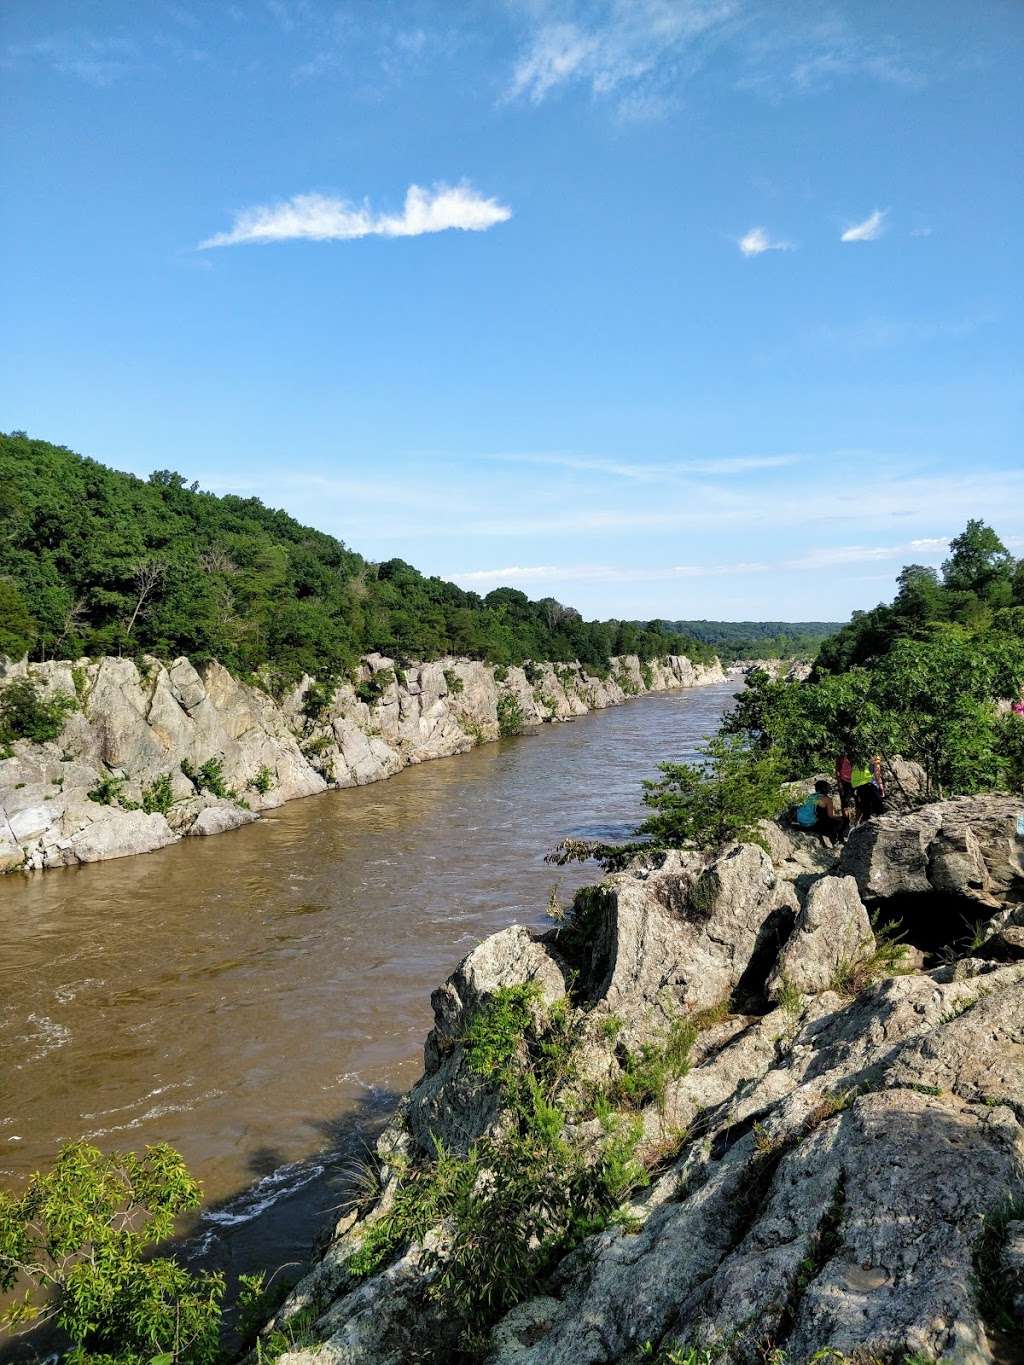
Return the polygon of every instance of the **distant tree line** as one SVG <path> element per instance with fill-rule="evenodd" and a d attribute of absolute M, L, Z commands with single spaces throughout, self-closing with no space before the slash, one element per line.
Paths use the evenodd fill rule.
<path fill-rule="evenodd" d="M 841 622 L 719 621 L 701 619 L 667 622 L 669 629 L 709 645 L 725 663 L 741 659 L 797 658 L 813 659 L 826 639 L 841 628 Z"/>
<path fill-rule="evenodd" d="M 0 654 L 42 658 L 152 653 L 166 659 L 183 653 L 198 661 L 215 658 L 237 673 L 264 672 L 282 684 L 305 672 L 331 677 L 351 668 L 361 654 L 373 651 L 408 660 L 460 655 L 500 664 L 578 659 L 597 674 L 606 673 L 611 656 L 630 653 L 649 659 L 675 652 L 706 661 L 715 651 L 659 622 L 584 621 L 579 612 L 548 597 L 534 602 L 513 588 L 498 588 L 485 597 L 421 573 L 399 558 L 373 564 L 338 540 L 252 498 L 212 495 L 173 471 L 155 471 L 147 482 L 80 456 L 68 449 L 15 432 L 0 436 Z"/>

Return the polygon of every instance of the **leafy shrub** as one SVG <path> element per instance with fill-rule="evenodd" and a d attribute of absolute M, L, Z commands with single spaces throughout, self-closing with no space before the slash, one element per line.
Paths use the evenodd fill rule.
<path fill-rule="evenodd" d="M 50 1173 L 34 1175 L 20 1198 L 0 1190 L 0 1293 L 22 1278 L 29 1286 L 26 1297 L 13 1300 L 0 1314 L 0 1326 L 19 1327 L 54 1318 L 72 1340 L 72 1365 L 142 1365 L 158 1361 L 176 1365 L 212 1365 L 218 1358 L 224 1278 L 219 1272 L 190 1273 L 172 1257 L 152 1257 L 147 1250 L 170 1236 L 177 1216 L 199 1206 L 200 1189 L 177 1152 L 164 1144 L 148 1147 L 142 1157 L 125 1151 L 106 1155 L 81 1141 L 63 1146 Z"/>
<path fill-rule="evenodd" d="M 397 680 L 393 668 L 383 668 L 370 675 L 369 679 L 358 682 L 355 688 L 356 697 L 361 701 L 370 706 L 376 704 L 389 688 Z"/>
<path fill-rule="evenodd" d="M 695 846 L 712 850 L 731 840 L 757 841 L 757 822 L 777 816 L 784 805 L 779 764 L 777 756 L 757 750 L 736 737 L 716 736 L 699 749 L 704 760 L 702 764 L 661 764 L 662 778 L 644 783 L 644 803 L 655 812 L 642 823 L 637 832 L 661 847 Z"/>
<path fill-rule="evenodd" d="M 681 1016 L 672 1021 L 662 1042 L 644 1044 L 637 1053 L 627 1053 L 621 1072 L 614 1080 L 606 1096 L 614 1105 L 639 1109 L 652 1102 L 663 1104 L 667 1087 L 670 1081 L 681 1077 L 689 1071 L 691 1050 L 701 1029 L 701 1022 L 694 1016 Z"/>
<path fill-rule="evenodd" d="M 602 1139 L 589 1159 L 579 1145 L 566 1139 L 560 1089 L 572 1070 L 572 1051 L 580 1016 L 560 1000 L 544 1018 L 536 985 L 510 987 L 496 993 L 471 1022 L 463 1041 L 471 1069 L 484 1083 L 501 1085 L 507 1120 L 496 1133 L 478 1141 L 462 1159 L 437 1146 L 434 1161 L 416 1166 L 399 1157 L 399 1181 L 385 1212 L 369 1225 L 360 1247 L 348 1263 L 349 1272 L 360 1277 L 378 1269 L 409 1241 L 422 1241 L 427 1230 L 443 1221 L 447 1234 L 440 1244 L 422 1250 L 423 1265 L 433 1275 L 428 1292 L 435 1305 L 441 1330 L 453 1337 L 437 1343 L 438 1358 L 478 1359 L 486 1352 L 491 1324 L 508 1309 L 536 1293 L 557 1261 L 613 1218 L 622 1199 L 649 1179 L 636 1153 L 642 1130 L 635 1118 L 607 1111 L 601 1116 Z"/>
<path fill-rule="evenodd" d="M 508 680 L 509 674 L 509 669 L 503 665 L 496 665 L 493 671 L 494 680 L 500 684 L 504 683 Z"/>
<path fill-rule="evenodd" d="M 142 794 L 142 808 L 147 813 L 157 813 L 166 815 L 170 810 L 174 802 L 172 779 L 169 772 L 158 776 L 151 785 L 144 788 Z"/>
<path fill-rule="evenodd" d="M 114 805 L 118 803 L 125 783 L 123 779 L 107 775 L 102 777 L 87 793 L 88 799 L 101 804 Z"/>
<path fill-rule="evenodd" d="M 314 723 L 319 720 L 332 704 L 336 688 L 333 679 L 311 682 L 304 694 L 301 709 L 303 715 L 307 721 Z"/>
<path fill-rule="evenodd" d="M 536 983 L 531 982 L 498 989 L 473 1016 L 461 1040 L 470 1070 L 481 1076 L 492 1077 L 504 1075 L 531 1021 L 540 996 L 540 990 Z"/>
<path fill-rule="evenodd" d="M 517 695 L 509 690 L 500 694 L 497 700 L 497 716 L 499 728 L 499 735 L 503 738 L 508 738 L 516 736 L 522 733 L 526 721 Z"/>
<path fill-rule="evenodd" d="M 62 692 L 46 699 L 41 696 L 34 680 L 24 676 L 8 683 L 0 694 L 0 744 L 22 739 L 38 743 L 48 742 L 59 738 L 69 714 L 79 709 L 75 698 Z"/>
<path fill-rule="evenodd" d="M 460 696 L 464 691 L 464 684 L 463 680 L 454 669 L 449 668 L 444 670 L 443 674 L 448 692 L 452 696 Z"/>
<path fill-rule="evenodd" d="M 274 787 L 274 778 L 272 772 L 268 765 L 263 765 L 249 782 L 249 786 L 262 795 L 266 794 Z"/>
<path fill-rule="evenodd" d="M 531 660 L 526 660 L 523 665 L 523 669 L 526 681 L 528 685 L 533 686 L 541 681 L 543 677 L 543 669 Z"/>
<path fill-rule="evenodd" d="M 197 769 L 186 759 L 181 761 L 181 771 L 193 784 L 198 792 L 206 792 L 218 798 L 236 799 L 236 792 L 227 785 L 224 775 L 222 761 L 218 755 L 209 758 Z"/>

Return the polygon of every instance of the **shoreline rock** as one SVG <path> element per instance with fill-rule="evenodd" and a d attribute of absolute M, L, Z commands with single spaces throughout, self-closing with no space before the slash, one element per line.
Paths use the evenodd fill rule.
<path fill-rule="evenodd" d="M 196 668 L 184 657 L 165 664 L 147 657 L 140 672 L 132 660 L 114 658 L 0 666 L 0 682 L 31 675 L 43 695 L 76 695 L 80 709 L 69 715 L 59 740 L 44 744 L 15 741 L 12 756 L 0 761 L 0 872 L 41 869 L 153 851 L 187 835 L 214 835 L 251 822 L 260 812 L 327 789 L 362 785 L 389 778 L 411 764 L 452 756 L 499 737 L 498 700 L 504 693 L 514 698 L 526 727 L 570 719 L 645 694 L 725 680 L 720 665 L 696 665 L 682 655 L 643 664 L 633 655 L 613 660 L 610 677 L 599 680 L 577 663 L 502 668 L 452 657 L 403 668 L 380 654 L 362 660 L 358 681 L 322 689 L 307 676 L 277 701 L 260 688 L 237 679 L 215 661 Z M 110 800 L 89 799 L 91 790 Z"/>
<path fill-rule="evenodd" d="M 1024 946 L 1010 962 L 974 941 L 950 938 L 929 971 L 918 953 L 894 954 L 868 920 L 861 893 L 883 914 L 900 904 L 902 878 L 915 874 L 900 850 L 944 836 L 968 861 L 932 858 L 931 897 L 948 895 L 949 876 L 985 899 L 992 925 L 1019 918 L 1024 902 L 1013 817 L 1024 808 L 1022 799 L 993 796 L 938 803 L 883 825 L 870 840 L 870 876 L 837 868 L 810 874 L 790 855 L 772 861 L 755 845 L 734 845 L 715 855 L 651 853 L 578 895 L 567 919 L 545 934 L 516 925 L 481 942 L 431 998 L 436 1020 L 425 1047 L 425 1070 L 377 1144 L 378 1191 L 342 1219 L 319 1260 L 293 1290 L 274 1322 L 304 1324 L 283 1365 L 402 1365 L 408 1361 L 481 1360 L 490 1365 L 618 1365 L 683 1358 L 749 1365 L 782 1350 L 786 1361 L 942 1359 L 981 1365 L 1013 1357 L 982 1309 L 994 1286 L 978 1284 L 979 1246 L 1007 1222 L 987 1260 L 1005 1268 L 1008 1291 L 1022 1303 L 1024 1239 L 1019 1213 L 1024 1150 Z M 616 1143 L 629 1133 L 648 1176 L 622 1189 L 621 1202 L 596 1230 L 581 1235 L 549 1215 L 550 1258 L 488 1317 L 463 1318 L 462 1338 L 444 1287 L 465 1270 L 449 1269 L 466 1204 L 403 1225 L 402 1212 L 442 1160 L 468 1162 L 470 1199 L 484 1208 L 501 1159 L 516 1160 L 517 1124 L 529 1153 L 541 1141 L 528 1106 L 539 1099 L 542 1124 L 564 1123 L 536 1198 L 550 1210 L 559 1161 L 584 1161 L 598 1181 Z M 679 1025 L 689 1029 L 689 1050 L 654 1092 L 623 1092 L 620 1078 L 670 1053 Z M 481 1039 L 503 1042 L 510 1080 L 482 1072 L 472 1052 Z M 509 992 L 519 988 L 521 1037 L 509 1032 Z"/>

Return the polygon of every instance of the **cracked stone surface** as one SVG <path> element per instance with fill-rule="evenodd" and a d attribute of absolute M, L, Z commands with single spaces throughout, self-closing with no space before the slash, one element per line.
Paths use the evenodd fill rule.
<path fill-rule="evenodd" d="M 644 1150 L 659 1157 L 652 1183 L 626 1201 L 627 1221 L 596 1234 L 565 1258 L 538 1295 L 516 1306 L 493 1326 L 489 1365 L 633 1365 L 641 1348 L 684 1343 L 711 1348 L 725 1365 L 748 1365 L 776 1346 L 798 1365 L 823 1347 L 892 1360 L 913 1353 L 969 1364 L 1005 1360 L 980 1315 L 973 1289 L 973 1255 L 987 1214 L 1000 1207 L 1024 1168 L 1024 962 L 963 954 L 931 970 L 881 978 L 852 998 L 832 990 L 831 963 L 866 932 L 858 878 L 847 872 L 812 881 L 802 906 L 763 850 L 746 845 L 712 859 L 677 854 L 645 859 L 602 884 L 588 952 L 568 970 L 555 935 L 512 929 L 485 941 L 434 996 L 435 1024 L 425 1049 L 426 1073 L 382 1140 L 384 1186 L 380 1202 L 361 1218 L 350 1216 L 284 1311 L 311 1304 L 319 1313 L 313 1346 L 283 1358 L 291 1365 L 364 1365 L 430 1358 L 444 1332 L 417 1246 L 407 1247 L 387 1270 L 356 1283 L 345 1268 L 369 1226 L 389 1209 L 395 1188 L 389 1152 L 420 1153 L 437 1133 L 464 1144 L 502 1121 L 500 1098 L 465 1075 L 459 1041 L 467 1020 L 499 986 L 534 978 L 549 1002 L 570 983 L 586 1005 L 576 1043 L 581 1074 L 611 1075 L 622 1039 L 651 1040 L 672 1014 L 702 1007 L 747 979 L 773 925 L 766 982 L 801 974 L 802 992 L 765 1012 L 719 1018 L 697 1038 L 690 1069 L 640 1113 Z M 1006 847 L 1004 807 L 952 802 L 910 816 L 912 831 L 867 839 L 866 884 L 900 890 L 909 875 L 951 881 L 984 897 L 1014 896 L 1016 849 Z M 1002 1263 L 1024 1302 L 1024 1235 L 1020 1222 L 1009 1227 Z M 599 1026 L 613 1011 L 624 1023 L 614 1043 Z M 594 1140 L 594 1121 L 569 1128 L 574 1143 Z"/>

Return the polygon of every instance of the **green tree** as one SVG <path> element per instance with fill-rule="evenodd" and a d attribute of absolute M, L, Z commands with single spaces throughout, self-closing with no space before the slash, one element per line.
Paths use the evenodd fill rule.
<path fill-rule="evenodd" d="M 644 820 L 637 832 L 661 847 L 681 847 L 691 845 L 712 850 L 731 840 L 756 840 L 758 822 L 778 816 L 785 803 L 778 757 L 771 752 L 751 747 L 737 736 L 719 736 L 710 740 L 699 750 L 704 761 L 697 764 L 661 764 L 662 778 L 644 783 L 644 802 L 654 813 Z"/>
<path fill-rule="evenodd" d="M 21 1197 L 0 1190 L 0 1292 L 28 1286 L 0 1315 L 0 1326 L 21 1327 L 55 1318 L 71 1340 L 70 1365 L 211 1365 L 218 1357 L 224 1278 L 218 1273 L 189 1273 L 174 1258 L 150 1256 L 147 1249 L 171 1236 L 177 1216 L 199 1206 L 200 1189 L 177 1152 L 163 1144 L 148 1147 L 141 1156 L 124 1151 L 107 1155 L 80 1141 L 63 1146 L 51 1171 L 33 1176 Z"/>
<path fill-rule="evenodd" d="M 951 555 L 943 564 L 944 582 L 949 589 L 990 597 L 996 591 L 1000 598 L 1000 605 L 1008 605 L 1015 563 L 1013 558 L 994 530 L 980 519 L 971 519 L 962 533 L 950 542 Z"/>
<path fill-rule="evenodd" d="M 36 637 L 36 624 L 32 617 L 22 594 L 13 582 L 0 578 L 0 654 L 15 659 L 21 659 L 32 646 Z"/>

